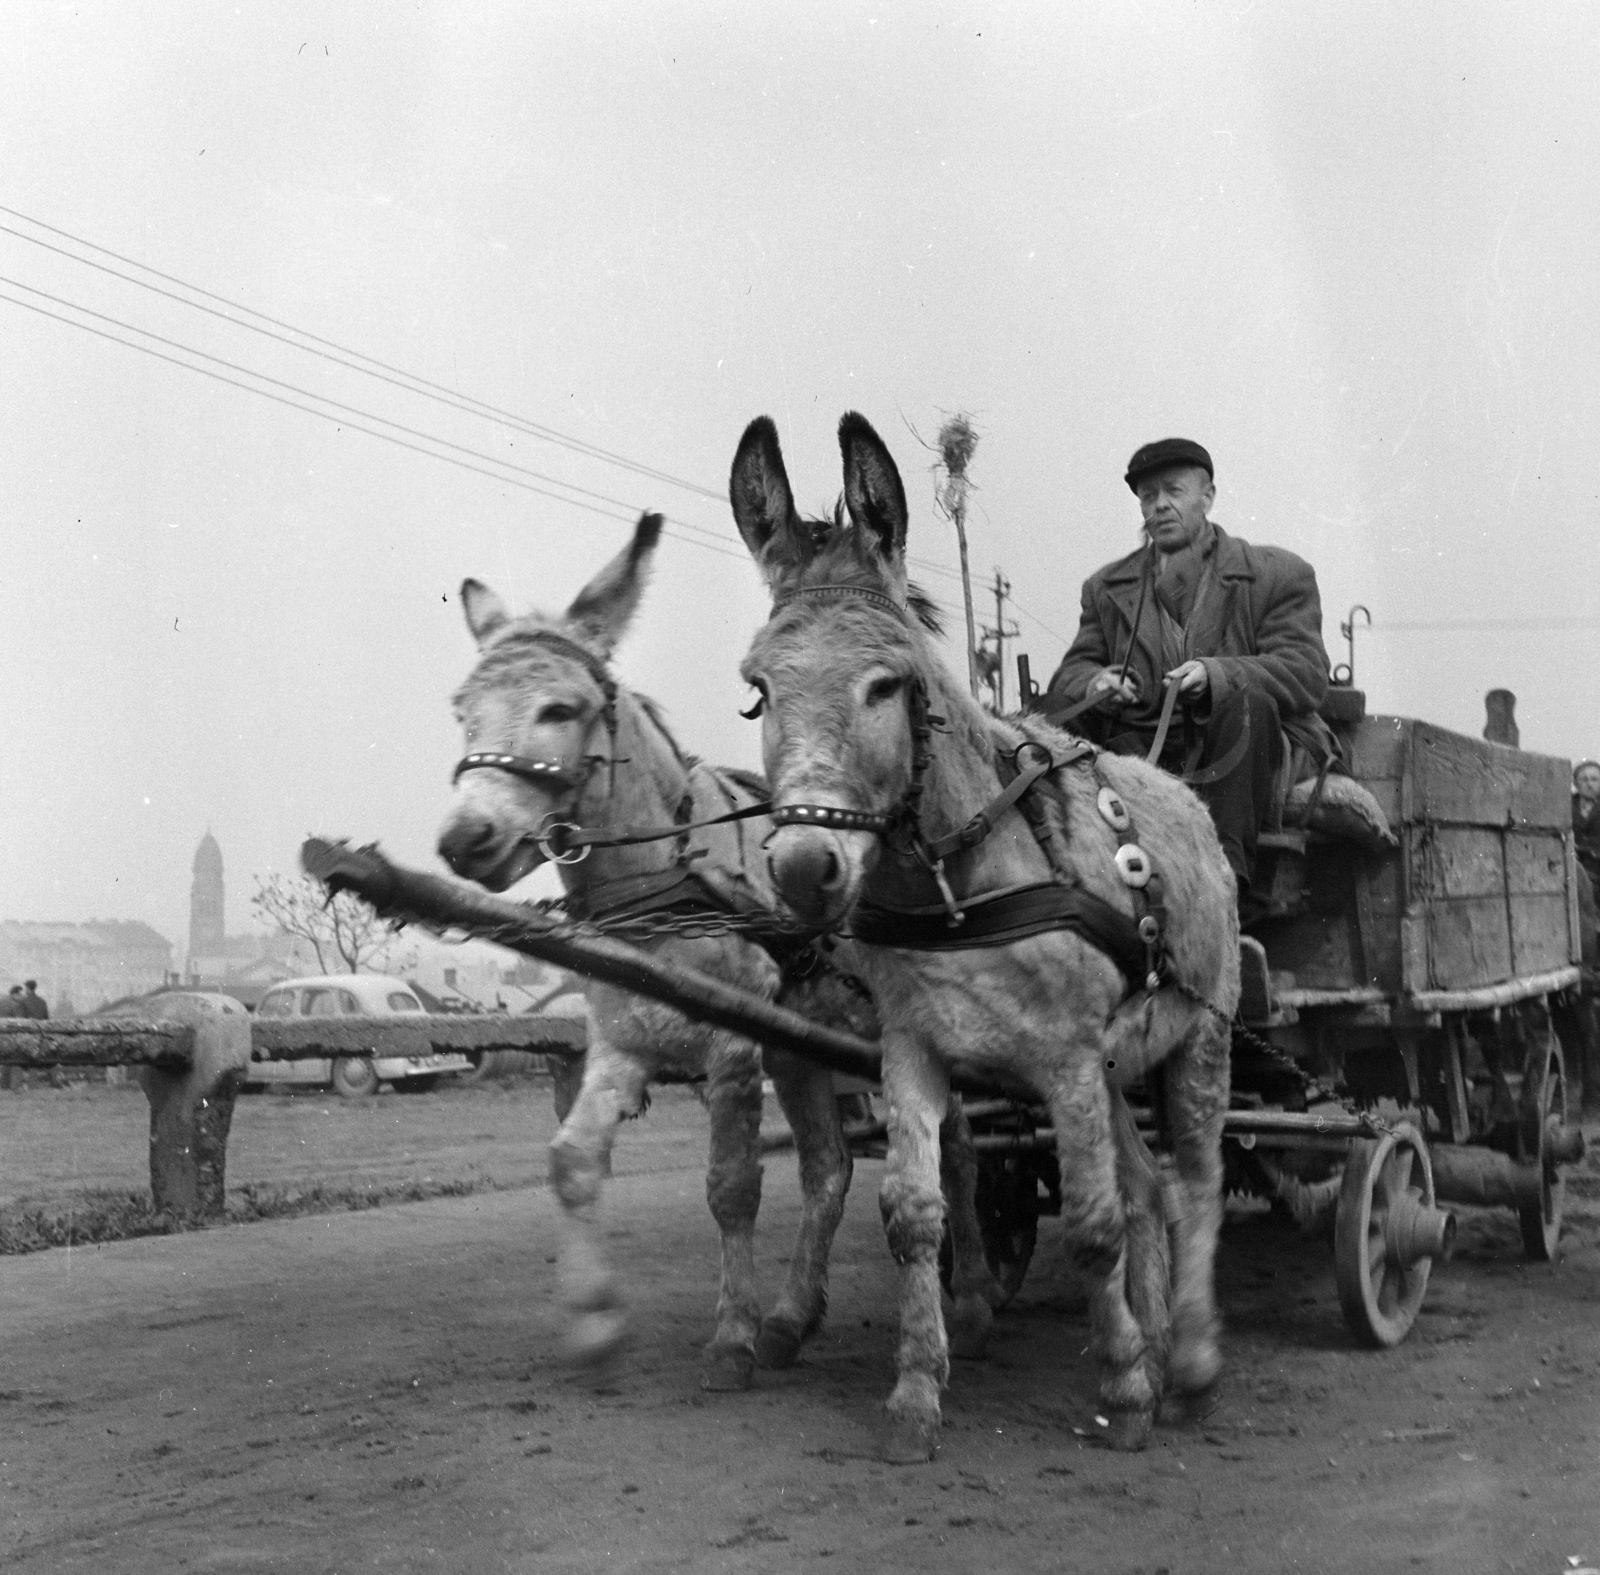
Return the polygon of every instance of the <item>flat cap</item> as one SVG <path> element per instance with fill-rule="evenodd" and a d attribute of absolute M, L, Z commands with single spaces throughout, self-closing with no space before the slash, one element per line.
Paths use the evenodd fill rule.
<path fill-rule="evenodd" d="M 1140 479 L 1151 472 L 1177 465 L 1192 465 L 1201 467 L 1214 479 L 1213 463 L 1206 449 L 1194 441 L 1182 438 L 1167 438 L 1144 445 L 1135 452 L 1129 462 L 1125 478 L 1127 485 L 1135 490 Z"/>

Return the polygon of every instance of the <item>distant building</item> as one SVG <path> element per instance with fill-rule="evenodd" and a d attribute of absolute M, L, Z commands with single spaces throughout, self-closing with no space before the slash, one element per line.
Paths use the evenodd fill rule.
<path fill-rule="evenodd" d="M 156 989 L 168 981 L 173 965 L 173 944 L 142 921 L 94 920 L 83 923 L 0 921 L 0 978 L 5 984 L 35 978 L 53 1016 L 69 1016 L 93 1010 L 107 1002 Z"/>
<path fill-rule="evenodd" d="M 185 986 L 230 994 L 252 1009 L 266 989 L 281 979 L 317 971 L 306 944 L 288 935 L 254 933 L 232 936 L 226 935 L 224 866 L 221 848 L 209 828 L 197 846 L 192 865 L 189 941 L 182 977 Z"/>
<path fill-rule="evenodd" d="M 192 864 L 191 905 L 187 955 L 190 960 L 225 956 L 225 890 L 222 853 L 209 827 L 197 848 Z"/>

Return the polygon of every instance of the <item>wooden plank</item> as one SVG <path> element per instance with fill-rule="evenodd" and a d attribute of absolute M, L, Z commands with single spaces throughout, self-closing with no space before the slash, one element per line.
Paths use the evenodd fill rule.
<path fill-rule="evenodd" d="M 1423 722 L 1411 722 L 1410 793 L 1405 817 L 1467 824 L 1534 826 L 1562 829 L 1570 825 L 1570 768 L 1566 761 L 1469 738 Z"/>
<path fill-rule="evenodd" d="M 1552 831 L 1515 831 L 1505 833 L 1506 884 L 1511 895 L 1560 894 L 1564 902 L 1567 887 L 1566 874 L 1568 835 Z"/>
<path fill-rule="evenodd" d="M 1364 782 L 1369 778 L 1400 778 L 1410 724 L 1405 719 L 1387 716 L 1372 716 L 1363 721 L 1348 735 L 1351 775 Z"/>
<path fill-rule="evenodd" d="M 140 1019 L 79 1019 L 40 1020 L 0 1019 L 0 1064 L 34 1068 L 70 1066 L 155 1065 L 171 1070 L 187 1068 L 192 1062 L 195 1032 L 191 1024 Z"/>
<path fill-rule="evenodd" d="M 1560 969 L 1570 963 L 1570 936 L 1566 895 L 1563 891 L 1533 895 L 1514 895 L 1509 900 L 1511 944 L 1513 971 L 1518 977 Z"/>
<path fill-rule="evenodd" d="M 493 1015 L 401 1015 L 255 1019 L 251 1025 L 253 1055 L 264 1060 L 301 1060 L 373 1053 L 390 1056 L 417 1056 L 472 1051 L 515 1050 L 569 1053 L 587 1045 L 586 1024 L 571 1019 Z"/>
<path fill-rule="evenodd" d="M 1504 896 L 1506 888 L 1505 853 L 1502 834 L 1499 830 L 1470 827 L 1439 826 L 1432 828 L 1432 835 L 1426 838 L 1425 885 L 1413 885 L 1413 901 L 1432 901 L 1442 898 Z"/>
<path fill-rule="evenodd" d="M 1398 829 L 1401 821 L 1401 781 L 1398 776 L 1362 778 L 1362 784 L 1377 804 L 1392 829 Z"/>
<path fill-rule="evenodd" d="M 1436 989 L 1464 989 L 1508 980 L 1514 973 L 1507 906 L 1503 894 L 1481 897 L 1441 898 L 1430 902 L 1425 910 L 1428 988 Z"/>

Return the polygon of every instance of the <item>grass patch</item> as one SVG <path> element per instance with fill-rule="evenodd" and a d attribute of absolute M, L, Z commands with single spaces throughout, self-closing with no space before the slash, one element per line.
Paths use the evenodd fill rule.
<path fill-rule="evenodd" d="M 148 1191 L 93 1190 L 81 1195 L 70 1204 L 31 1205 L 25 1202 L 0 1211 L 0 1255 L 15 1255 L 65 1246 L 80 1246 L 145 1236 L 174 1234 L 205 1225 L 156 1208 Z M 493 1180 L 486 1177 L 434 1181 L 411 1179 L 392 1183 L 318 1182 L 302 1187 L 260 1184 L 247 1185 L 228 1195 L 223 1223 L 232 1224 L 343 1211 L 362 1211 L 392 1204 L 471 1194 L 496 1188 Z"/>

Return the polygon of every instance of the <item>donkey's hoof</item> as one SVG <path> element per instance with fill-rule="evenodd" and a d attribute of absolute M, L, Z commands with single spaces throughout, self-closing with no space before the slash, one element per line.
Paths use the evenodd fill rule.
<path fill-rule="evenodd" d="M 879 1441 L 879 1455 L 887 1464 L 916 1464 L 929 1462 L 935 1458 L 940 1428 L 939 1418 L 888 1413 Z"/>
<path fill-rule="evenodd" d="M 793 1323 L 777 1318 L 772 1318 L 763 1322 L 755 1343 L 755 1360 L 760 1367 L 767 1369 L 787 1369 L 795 1364 L 801 1351 L 802 1339 L 799 1329 Z"/>
<path fill-rule="evenodd" d="M 751 1347 L 714 1347 L 707 1348 L 702 1365 L 701 1388 L 714 1392 L 737 1392 L 747 1390 L 751 1387 L 755 1365 L 755 1353 Z"/>
<path fill-rule="evenodd" d="M 1220 1379 L 1214 1379 L 1207 1384 L 1191 1390 L 1173 1390 L 1162 1399 L 1160 1410 L 1161 1424 L 1180 1427 L 1196 1425 L 1205 1421 L 1218 1409 L 1222 1399 Z"/>
<path fill-rule="evenodd" d="M 617 1308 L 587 1312 L 577 1317 L 569 1328 L 564 1341 L 564 1354 L 569 1364 L 578 1368 L 589 1369 L 604 1366 L 624 1349 L 628 1340 L 627 1316 Z"/>
<path fill-rule="evenodd" d="M 993 1324 L 993 1316 L 988 1302 L 981 1295 L 957 1301 L 948 1331 L 951 1356 L 959 1359 L 980 1360 L 985 1356 L 988 1338 Z"/>
<path fill-rule="evenodd" d="M 1119 1452 L 1139 1452 L 1149 1447 L 1154 1433 L 1154 1410 L 1116 1410 L 1108 1413 L 1108 1426 L 1101 1435 L 1106 1448 Z"/>

